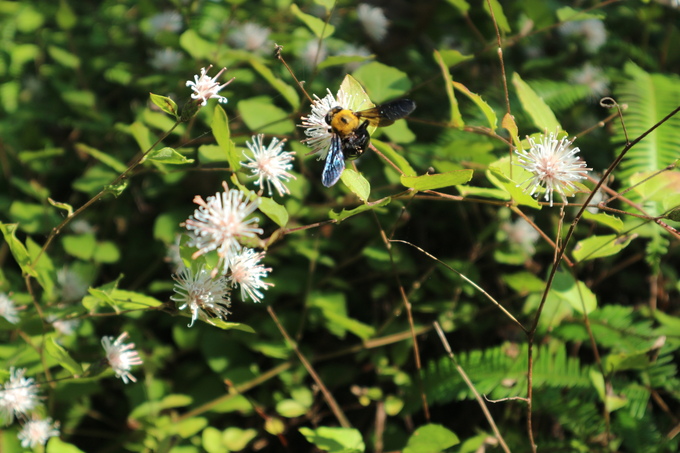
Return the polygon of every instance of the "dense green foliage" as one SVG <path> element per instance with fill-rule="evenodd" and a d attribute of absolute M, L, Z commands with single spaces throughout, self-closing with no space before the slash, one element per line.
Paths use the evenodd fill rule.
<path fill-rule="evenodd" d="M 47 442 L 47 452 L 401 451 L 410 453 L 496 451 L 679 451 L 680 378 L 677 367 L 680 344 L 680 170 L 680 114 L 663 119 L 680 107 L 680 6 L 676 0 L 582 2 L 429 0 L 376 2 L 383 12 L 347 0 L 92 1 L 0 1 L 0 230 L 0 294 L 18 308 L 15 321 L 0 304 L 0 382 L 10 382 L 10 369 L 22 369 L 39 384 L 40 405 L 28 415 L 1 419 L 0 452 L 23 451 L 17 435 L 30 417 L 52 417 L 61 433 Z M 179 264 L 223 271 L 214 251 L 197 257 L 184 224 L 198 206 L 192 200 L 221 193 L 223 181 L 260 205 L 255 215 L 262 232 L 241 244 L 266 253 L 262 304 L 234 287 L 227 320 L 201 318 L 188 328 L 192 313 L 171 298 Z M 310 95 L 336 94 L 342 85 L 359 100 L 363 89 L 376 105 L 405 96 L 418 104 L 407 120 L 372 131 L 372 148 L 359 161 L 349 161 L 340 183 L 327 189 L 320 182 L 325 162 L 309 156 L 301 117 L 310 117 Z M 569 132 L 591 172 L 568 192 L 568 206 L 556 190 L 550 202 L 526 187 L 530 175 L 510 152 L 559 129 Z M 284 148 L 296 153 L 288 194 L 261 192 L 245 163 L 255 134 L 285 139 Z M 103 336 L 117 337 L 126 331 L 144 363 L 129 370 L 138 382 L 116 380 L 100 343 Z M 211 65 L 210 76 L 227 67 L 217 81 L 229 103 L 191 101 L 186 82 Z M 581 209 L 601 177 L 624 151 L 585 212 Z"/>

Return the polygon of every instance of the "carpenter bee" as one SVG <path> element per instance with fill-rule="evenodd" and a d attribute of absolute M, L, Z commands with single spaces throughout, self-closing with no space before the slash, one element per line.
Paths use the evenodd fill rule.
<path fill-rule="evenodd" d="M 330 187 L 337 183 L 345 167 L 345 159 L 357 159 L 364 153 L 370 142 L 369 126 L 384 127 L 393 124 L 396 120 L 406 117 L 416 109 L 416 103 L 407 99 L 399 99 L 369 109 L 356 112 L 338 106 L 333 108 L 327 113 L 325 121 L 331 128 L 332 134 L 330 148 L 322 175 L 323 186 Z"/>

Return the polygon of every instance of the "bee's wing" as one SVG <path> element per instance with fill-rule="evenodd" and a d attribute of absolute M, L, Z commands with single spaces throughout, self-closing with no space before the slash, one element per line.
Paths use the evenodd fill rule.
<path fill-rule="evenodd" d="M 326 187 L 330 187 L 336 184 L 340 178 L 345 167 L 344 158 L 342 151 L 342 141 L 339 135 L 334 134 L 331 139 L 330 149 L 325 161 L 325 165 L 322 174 L 322 184 Z"/>
<path fill-rule="evenodd" d="M 400 99 L 377 106 L 373 108 L 356 113 L 357 116 L 368 121 L 371 125 L 376 126 L 383 127 L 391 125 L 397 120 L 406 117 L 416 109 L 416 103 L 408 99 Z"/>

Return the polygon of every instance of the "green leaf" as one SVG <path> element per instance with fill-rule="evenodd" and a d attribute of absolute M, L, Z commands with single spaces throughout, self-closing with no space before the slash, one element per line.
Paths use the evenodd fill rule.
<path fill-rule="evenodd" d="M 254 69 L 274 88 L 278 91 L 291 106 L 293 110 L 297 110 L 300 106 L 300 99 L 295 88 L 287 84 L 280 79 L 275 77 L 270 68 L 266 66 L 259 61 L 254 59 L 250 59 L 249 62 Z"/>
<path fill-rule="evenodd" d="M 371 100 L 365 89 L 359 81 L 351 75 L 347 74 L 343 79 L 340 86 L 339 91 L 343 91 L 349 99 L 349 102 L 347 108 L 354 111 L 360 111 L 374 107 L 375 105 Z M 369 125 L 368 132 L 373 132 L 376 128 Z"/>
<path fill-rule="evenodd" d="M 115 184 L 106 184 L 102 189 L 108 194 L 112 194 L 115 198 L 119 196 L 125 191 L 129 184 L 129 179 L 124 179 Z"/>
<path fill-rule="evenodd" d="M 73 208 L 70 204 L 61 202 L 58 202 L 50 198 L 47 198 L 47 201 L 53 206 L 59 209 L 65 210 L 66 212 L 66 217 L 71 217 L 73 214 Z"/>
<path fill-rule="evenodd" d="M 452 49 L 441 49 L 434 52 L 439 53 L 439 58 L 443 64 L 449 68 L 454 66 L 465 61 L 471 60 L 475 57 L 471 55 L 463 55 L 460 51 Z M 435 59 L 438 58 L 435 53 Z"/>
<path fill-rule="evenodd" d="M 292 418 L 299 417 L 305 415 L 309 411 L 309 407 L 301 404 L 300 402 L 290 399 L 284 399 L 286 400 L 279 401 L 276 405 L 276 412 L 283 417 L 288 418 Z"/>
<path fill-rule="evenodd" d="M 368 201 L 370 194 L 370 184 L 367 179 L 362 176 L 361 174 L 350 168 L 346 168 L 341 175 L 341 181 L 356 195 L 364 202 Z"/>
<path fill-rule="evenodd" d="M 510 194 L 504 190 L 489 188 L 465 185 L 463 186 L 456 186 L 456 188 L 462 196 L 476 196 L 486 198 L 497 199 L 506 201 L 511 199 Z"/>
<path fill-rule="evenodd" d="M 70 254 L 70 255 L 85 261 L 89 261 L 93 257 L 96 245 L 96 240 L 93 233 L 84 233 L 79 235 L 68 235 L 62 237 L 62 244 L 66 253 Z"/>
<path fill-rule="evenodd" d="M 238 452 L 246 448 L 247 444 L 258 436 L 258 431 L 255 429 L 242 429 L 235 427 L 229 427 L 223 432 L 222 437 L 223 445 L 226 447 L 228 451 Z"/>
<path fill-rule="evenodd" d="M 158 400 L 144 402 L 135 407 L 129 415 L 130 419 L 141 419 L 153 416 L 158 413 L 169 409 L 182 408 L 186 407 L 192 404 L 193 398 L 190 396 L 182 394 L 170 394 Z"/>
<path fill-rule="evenodd" d="M 378 104 L 397 97 L 401 96 L 410 89 L 412 85 L 406 73 L 393 67 L 375 61 L 360 67 L 353 72 L 353 76 L 361 82 L 370 96 L 371 100 Z"/>
<path fill-rule="evenodd" d="M 550 293 L 557 295 L 560 299 L 569 303 L 573 309 L 580 313 L 589 314 L 597 308 L 597 299 L 594 293 L 581 281 L 575 281 L 571 274 L 564 272 L 558 272 L 555 277 Z"/>
<path fill-rule="evenodd" d="M 619 236 L 615 234 L 608 235 L 592 236 L 578 242 L 572 251 L 573 257 L 578 261 L 582 261 L 614 255 L 627 246 L 636 235 L 629 235 Z"/>
<path fill-rule="evenodd" d="M 114 300 L 118 307 L 123 310 L 137 310 L 147 308 L 152 308 L 162 306 L 162 302 L 154 298 L 141 293 L 118 289 L 114 289 L 109 293 L 109 297 Z"/>
<path fill-rule="evenodd" d="M 529 194 L 524 192 L 522 188 L 518 186 L 517 182 L 509 178 L 510 170 L 509 158 L 503 158 L 490 165 L 486 173 L 487 177 L 492 184 L 510 194 L 515 203 L 519 205 L 525 205 L 540 210 L 542 206 Z M 517 180 L 523 181 L 527 178 L 531 177 L 531 174 L 522 168 L 517 166 L 512 166 L 513 177 Z"/>
<path fill-rule="evenodd" d="M 44 252 L 41 256 L 42 247 L 36 243 L 29 237 L 26 240 L 26 246 L 32 262 L 33 262 L 36 273 L 36 279 L 44 291 L 43 299 L 50 301 L 54 301 L 56 298 L 55 283 L 56 277 L 56 273 L 53 262 L 48 254 Z M 38 255 L 41 258 L 38 260 Z"/>
<path fill-rule="evenodd" d="M 527 83 L 522 80 L 518 73 L 514 73 L 512 81 L 524 110 L 530 117 L 535 126 L 542 132 L 548 132 L 557 131 L 561 129 L 560 125 L 554 114 L 544 100 L 535 93 Z"/>
<path fill-rule="evenodd" d="M 112 171 L 102 165 L 96 165 L 87 169 L 84 174 L 72 183 L 72 187 L 77 190 L 92 195 L 98 193 L 103 187 L 115 179 L 118 175 L 118 173 Z"/>
<path fill-rule="evenodd" d="M 60 223 L 60 219 L 54 211 L 41 204 L 29 203 L 17 200 L 10 205 L 9 212 L 9 218 L 14 222 L 18 223 L 20 229 L 30 234 L 39 233 L 46 233 L 56 226 Z"/>
<path fill-rule="evenodd" d="M 348 210 L 343 209 L 339 214 L 334 211 L 332 209 L 329 213 L 329 218 L 338 222 L 338 223 L 348 218 L 370 210 L 385 206 L 391 202 L 391 198 L 387 197 L 379 201 L 365 204 L 361 205 L 354 209 Z"/>
<path fill-rule="evenodd" d="M 188 28 L 180 37 L 180 44 L 183 49 L 196 60 L 212 60 L 217 51 L 217 45 L 215 41 L 207 40 L 200 36 L 196 30 L 192 28 Z"/>
<path fill-rule="evenodd" d="M 49 439 L 46 448 L 46 453 L 85 453 L 73 444 L 68 443 L 64 442 L 58 437 L 53 437 Z"/>
<path fill-rule="evenodd" d="M 113 263 L 117 262 L 120 258 L 120 252 L 117 246 L 114 242 L 108 241 L 104 241 L 97 243 L 93 256 L 93 261 L 100 263 Z"/>
<path fill-rule="evenodd" d="M 627 405 L 628 401 L 623 397 L 616 396 L 606 391 L 604 378 L 601 373 L 592 368 L 589 373 L 593 386 L 596 390 L 600 398 L 605 404 L 605 409 L 609 412 L 613 412 Z"/>
<path fill-rule="evenodd" d="M 448 67 L 439 52 L 435 49 L 434 54 L 434 59 L 439 65 L 444 79 L 446 91 L 450 106 L 449 121 L 452 126 L 456 128 L 462 128 L 465 124 L 462 118 L 454 92 L 453 87 L 453 81 Z"/>
<path fill-rule="evenodd" d="M 259 210 L 283 229 L 287 225 L 289 217 L 288 213 L 285 207 L 275 202 L 273 199 L 265 197 L 260 197 L 260 201 Z"/>
<path fill-rule="evenodd" d="M 66 0 L 60 0 L 58 9 L 56 15 L 56 21 L 58 26 L 63 30 L 69 30 L 73 28 L 77 23 L 77 17 Z"/>
<path fill-rule="evenodd" d="M 409 187 L 419 191 L 432 190 L 466 183 L 471 180 L 473 174 L 473 170 L 457 170 L 457 171 L 435 174 L 427 174 L 420 176 L 401 176 L 401 182 L 405 187 Z"/>
<path fill-rule="evenodd" d="M 130 125 L 129 130 L 133 137 L 136 141 L 141 151 L 144 152 L 149 151 L 154 141 L 150 130 L 142 123 L 138 121 L 136 121 Z"/>
<path fill-rule="evenodd" d="M 503 281 L 511 288 L 518 293 L 522 294 L 542 292 L 545 288 L 545 282 L 530 272 L 518 272 L 513 274 L 507 274 L 502 277 Z"/>
<path fill-rule="evenodd" d="M 177 104 L 170 98 L 165 96 L 158 95 L 150 92 L 150 98 L 153 103 L 157 106 L 164 112 L 174 116 L 176 118 L 178 118 L 178 112 L 179 112 Z"/>
<path fill-rule="evenodd" d="M 339 327 L 352 333 L 364 340 L 366 340 L 375 334 L 375 328 L 369 325 L 363 323 L 357 320 L 331 310 L 325 310 L 324 315 L 328 322 L 332 323 L 335 327 Z"/>
<path fill-rule="evenodd" d="M 518 128 L 515 121 L 513 116 L 509 113 L 505 113 L 502 122 L 502 127 L 506 129 L 510 133 L 513 143 L 517 149 L 522 149 L 521 142 L 519 138 L 518 132 Z"/>
<path fill-rule="evenodd" d="M 61 65 L 67 68 L 71 69 L 75 69 L 79 68 L 81 63 L 80 58 L 72 53 L 65 50 L 59 47 L 51 45 L 47 47 L 48 54 L 57 62 Z"/>
<path fill-rule="evenodd" d="M 400 154 L 398 153 L 388 144 L 376 139 L 371 139 L 371 143 L 388 159 L 393 163 L 403 172 L 404 176 L 416 176 L 417 174 L 415 170 L 411 166 L 407 160 Z"/>
<path fill-rule="evenodd" d="M 483 5 L 484 9 L 490 17 L 492 17 L 491 13 L 489 9 L 489 4 L 490 2 L 493 13 L 493 16 L 501 32 L 506 33 L 510 33 L 511 29 L 508 21 L 504 13 L 501 5 L 498 0 L 492 0 L 488 1 L 483 1 Z"/>
<path fill-rule="evenodd" d="M 497 126 L 497 118 L 496 114 L 492 108 L 478 95 L 472 92 L 466 87 L 462 84 L 454 81 L 452 82 L 456 89 L 463 93 L 477 105 L 485 116 L 488 122 L 489 126 L 492 131 L 495 131 Z"/>
<path fill-rule="evenodd" d="M 45 351 L 56 360 L 62 366 L 70 372 L 73 376 L 78 377 L 83 373 L 81 365 L 75 361 L 63 347 L 56 343 L 54 336 L 50 335 L 46 340 L 45 345 Z"/>
<path fill-rule="evenodd" d="M 448 0 L 446 1 L 457 9 L 465 16 L 466 16 L 468 11 L 469 11 L 470 7 L 469 3 L 465 0 Z"/>
<path fill-rule="evenodd" d="M 556 12 L 557 17 L 560 22 L 579 21 L 593 19 L 603 20 L 606 16 L 603 12 L 596 10 L 592 12 L 584 12 L 576 10 L 568 6 L 566 6 L 558 9 Z"/>
<path fill-rule="evenodd" d="M 599 224 L 610 228 L 618 233 L 622 231 L 624 225 L 622 220 L 617 217 L 612 216 L 605 213 L 596 213 L 594 214 L 586 210 L 583 214 L 583 219 L 590 220 Z"/>
<path fill-rule="evenodd" d="M 237 107 L 248 129 L 254 132 L 275 135 L 284 135 L 293 133 L 295 129 L 295 125 L 287 112 L 273 104 L 270 96 L 261 96 L 239 101 Z"/>
<path fill-rule="evenodd" d="M 332 453 L 359 453 L 365 451 L 365 446 L 361 434 L 357 429 L 350 428 L 326 427 L 322 426 L 314 430 L 304 427 L 299 428 L 299 432 L 312 444 L 322 450 Z"/>
<path fill-rule="evenodd" d="M 38 276 L 35 270 L 31 268 L 31 260 L 27 250 L 23 243 L 17 239 L 15 235 L 18 225 L 16 224 L 10 224 L 0 223 L 0 228 L 12 254 L 17 263 L 21 268 L 23 273 L 34 277 Z"/>
<path fill-rule="evenodd" d="M 314 34 L 317 38 L 324 39 L 329 37 L 336 31 L 334 26 L 325 22 L 318 18 L 303 12 L 300 9 L 296 4 L 291 4 L 290 8 L 292 13 L 308 27 Z"/>
<path fill-rule="evenodd" d="M 619 104 L 628 106 L 624 113 L 625 124 L 629 138 L 632 139 L 646 133 L 648 129 L 677 107 L 680 99 L 680 78 L 676 75 L 651 74 L 629 61 L 624 68 L 624 81 L 616 85 L 613 93 Z M 619 180 L 625 181 L 636 173 L 655 172 L 677 161 L 680 147 L 680 115 L 676 114 L 629 150 L 621 162 Z M 614 142 L 623 144 L 626 139 L 620 124 L 613 124 L 615 133 Z M 650 215 L 659 215 L 660 213 L 650 212 Z"/>
<path fill-rule="evenodd" d="M 164 148 L 151 151 L 146 157 L 145 160 L 149 160 L 165 164 L 177 164 L 175 165 L 184 164 L 189 164 L 194 162 L 194 159 L 188 159 L 183 155 L 179 153 L 172 148 L 168 147 L 164 147 Z"/>
<path fill-rule="evenodd" d="M 218 104 L 215 108 L 211 126 L 212 131 L 218 144 L 225 154 L 230 167 L 232 170 L 236 171 L 240 170 L 241 166 L 240 160 L 242 157 L 238 152 L 233 142 L 230 138 L 230 133 L 228 116 L 222 107 Z"/>
<path fill-rule="evenodd" d="M 461 442 L 456 434 L 441 425 L 435 424 L 428 424 L 420 427 L 412 434 L 408 440 L 406 447 L 402 451 L 405 453 L 439 453 Z"/>

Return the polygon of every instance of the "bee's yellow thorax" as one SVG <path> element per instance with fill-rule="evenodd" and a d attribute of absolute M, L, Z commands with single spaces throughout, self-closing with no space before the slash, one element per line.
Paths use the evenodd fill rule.
<path fill-rule="evenodd" d="M 344 137 L 350 134 L 358 128 L 360 124 L 360 119 L 352 111 L 347 109 L 343 109 L 335 114 L 332 118 L 330 124 L 333 130 L 340 135 Z"/>

